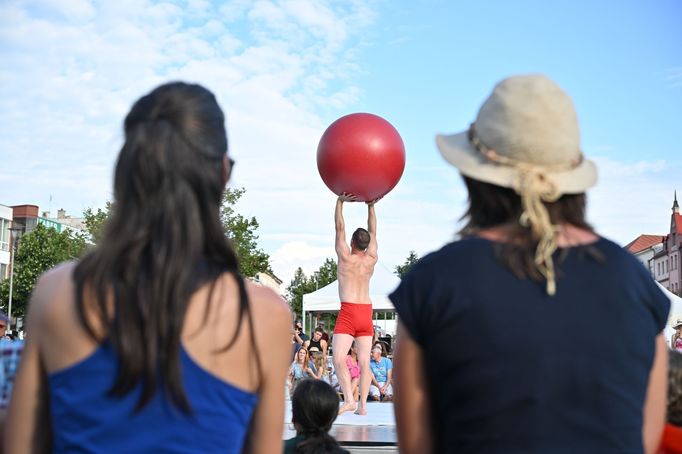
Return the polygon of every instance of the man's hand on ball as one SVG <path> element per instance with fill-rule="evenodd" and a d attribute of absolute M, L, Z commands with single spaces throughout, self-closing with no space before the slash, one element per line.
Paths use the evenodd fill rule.
<path fill-rule="evenodd" d="M 356 202 L 357 200 L 357 196 L 353 194 L 344 192 L 339 196 L 339 200 L 340 200 L 344 202 Z"/>

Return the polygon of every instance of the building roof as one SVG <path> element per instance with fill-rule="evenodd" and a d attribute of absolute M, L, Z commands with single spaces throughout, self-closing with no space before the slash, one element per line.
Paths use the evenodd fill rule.
<path fill-rule="evenodd" d="M 666 237 L 662 235 L 658 235 L 642 234 L 634 240 L 624 247 L 625 249 L 634 254 L 635 254 L 644 250 L 650 248 L 656 244 L 661 243 Z M 682 216 L 679 221 L 682 223 Z"/>
<path fill-rule="evenodd" d="M 673 213 L 673 218 L 676 228 L 676 233 L 680 235 L 682 235 L 682 214 L 678 213 Z"/>

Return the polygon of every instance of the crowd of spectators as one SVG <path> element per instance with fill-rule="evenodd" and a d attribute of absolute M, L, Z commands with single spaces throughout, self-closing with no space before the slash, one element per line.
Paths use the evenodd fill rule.
<path fill-rule="evenodd" d="M 330 338 L 322 326 L 318 326 L 314 329 L 312 338 L 308 338 L 303 329 L 301 321 L 295 321 L 292 333 L 292 340 L 294 355 L 291 365 L 287 382 L 288 396 L 292 396 L 298 384 L 305 379 L 315 379 L 324 381 L 332 386 L 342 398 L 342 395 L 331 358 Z M 370 363 L 370 368 L 372 373 L 369 400 L 390 402 L 393 398 L 392 381 L 392 339 L 390 335 L 383 336 L 380 328 L 376 327 L 374 333 Z M 360 369 L 356 346 L 354 342 L 346 356 L 346 366 L 350 373 L 353 396 L 358 401 Z"/>

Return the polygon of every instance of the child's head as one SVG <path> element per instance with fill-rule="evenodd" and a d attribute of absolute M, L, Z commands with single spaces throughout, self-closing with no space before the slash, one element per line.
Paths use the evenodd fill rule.
<path fill-rule="evenodd" d="M 667 418 L 667 422 L 676 426 L 682 427 L 682 354 L 676 351 L 671 351 L 669 358 L 669 382 L 668 397 Z"/>
<path fill-rule="evenodd" d="M 339 447 L 335 439 L 328 434 L 337 416 L 339 408 L 339 397 L 332 387 L 322 380 L 306 379 L 299 383 L 292 396 L 292 421 L 298 434 L 303 436 L 304 440 L 297 445 L 296 453 L 341 453 L 346 452 Z"/>
<path fill-rule="evenodd" d="M 313 361 L 316 371 L 323 370 L 323 375 L 328 375 L 327 366 L 327 360 L 325 355 L 321 352 L 317 352 L 312 354 Z"/>

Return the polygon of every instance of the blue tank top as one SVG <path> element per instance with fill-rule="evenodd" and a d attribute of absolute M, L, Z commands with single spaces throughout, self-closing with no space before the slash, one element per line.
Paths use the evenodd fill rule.
<path fill-rule="evenodd" d="M 123 397 L 112 397 L 107 395 L 115 380 L 118 360 L 115 351 L 105 343 L 84 360 L 49 375 L 50 409 L 52 418 L 53 452 L 108 453 L 146 453 L 153 452 L 176 453 L 241 453 L 258 395 L 242 390 L 220 379 L 201 367 L 181 348 L 181 372 L 184 389 L 192 408 L 192 414 L 184 413 L 172 404 L 164 391 L 157 391 L 148 404 L 136 413 L 135 408 L 141 394 L 141 385 Z"/>

